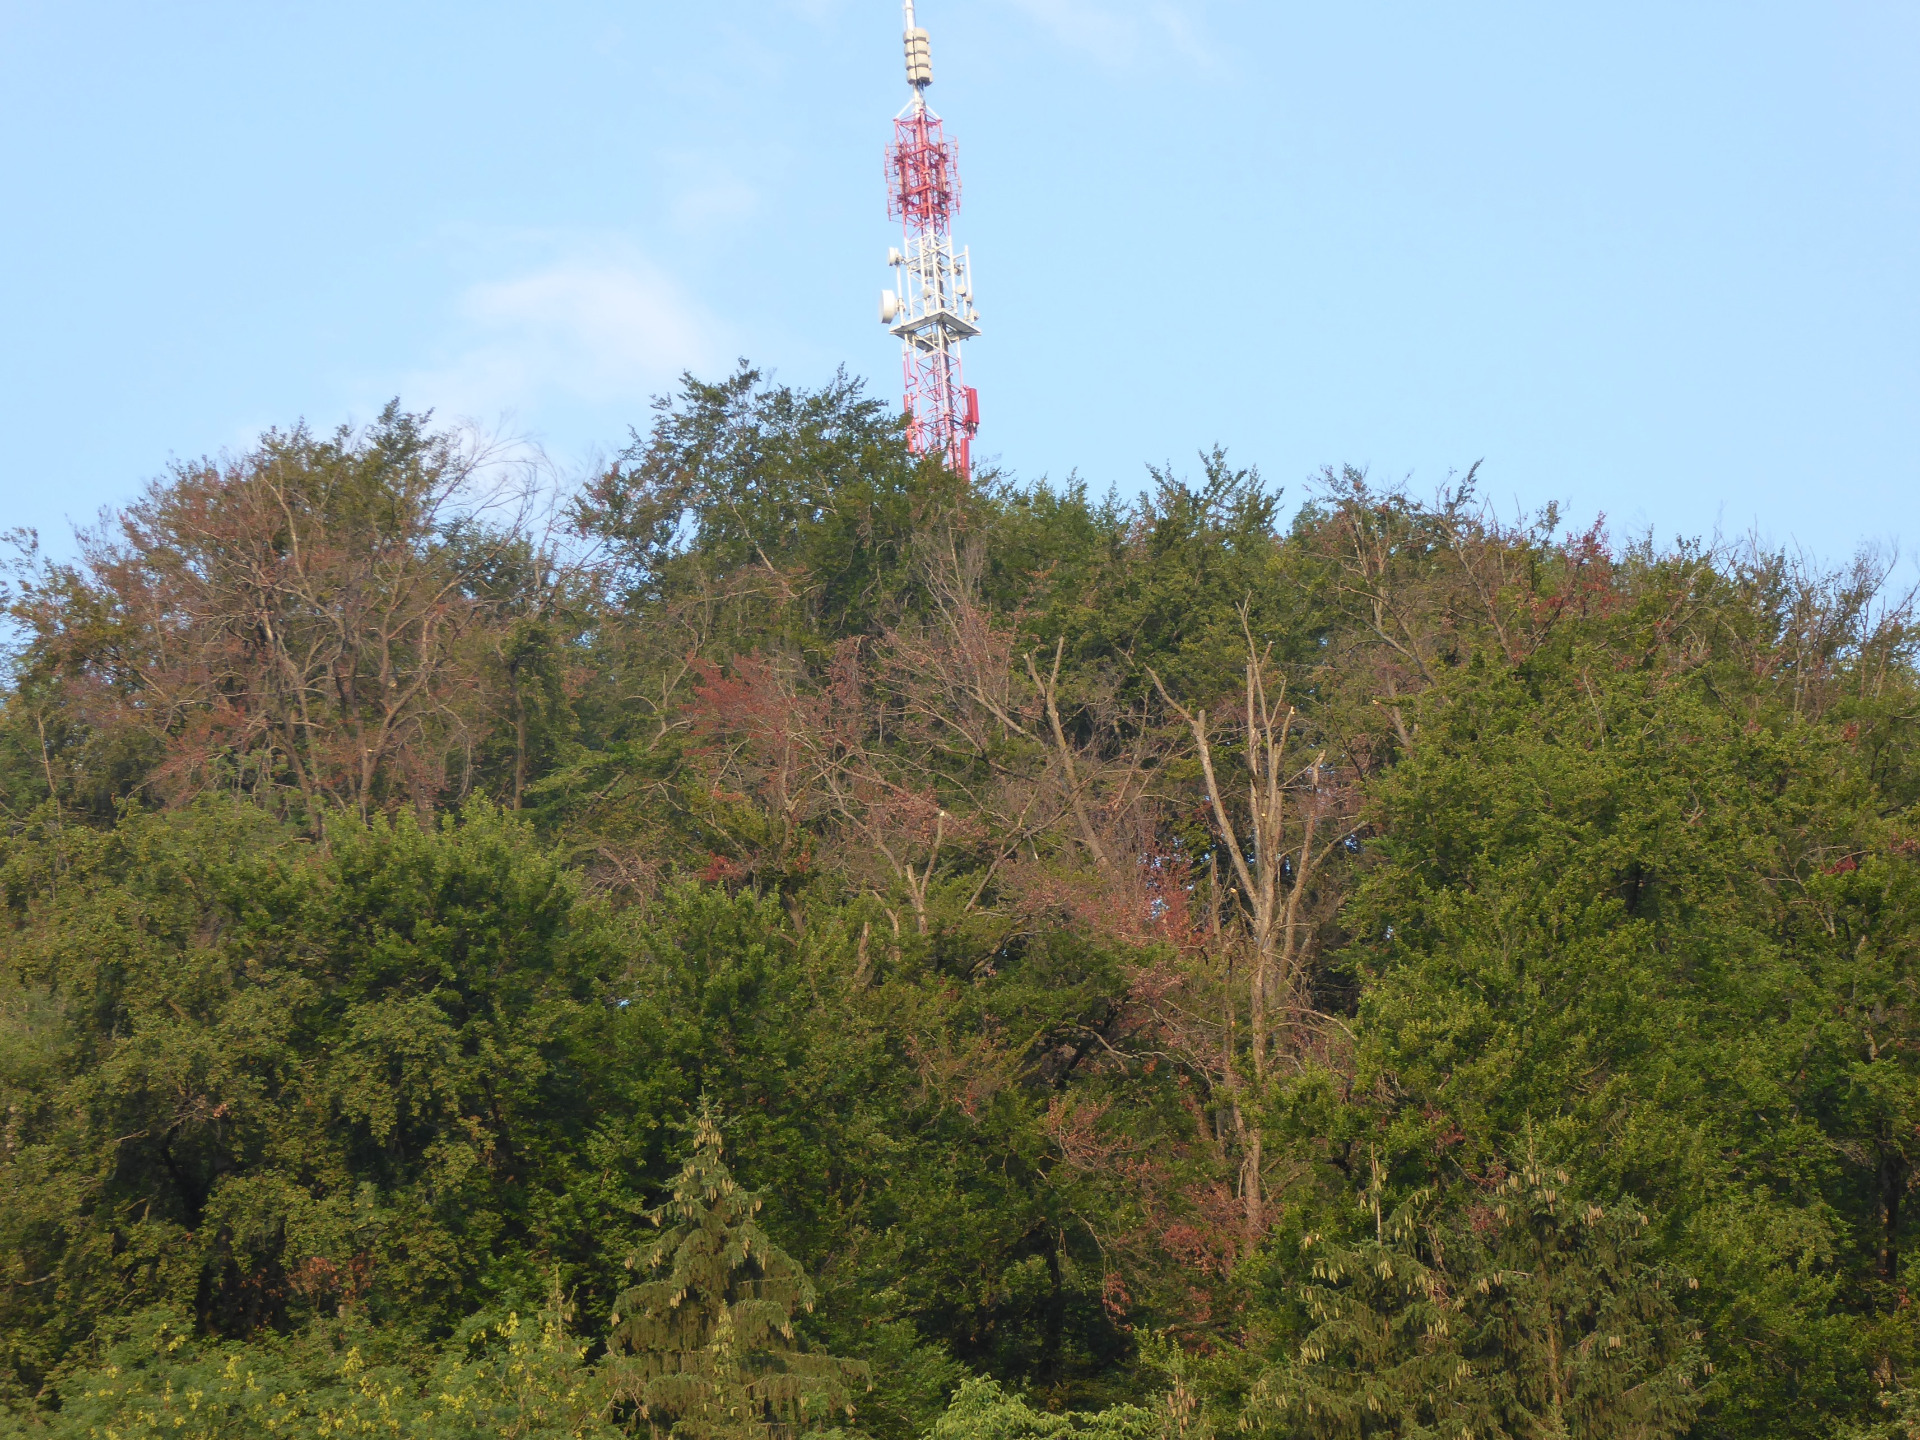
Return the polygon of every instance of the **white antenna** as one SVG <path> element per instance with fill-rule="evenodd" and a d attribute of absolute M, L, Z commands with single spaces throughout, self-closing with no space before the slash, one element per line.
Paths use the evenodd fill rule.
<path fill-rule="evenodd" d="M 933 81 L 929 38 L 926 31 L 916 27 L 913 0 L 903 0 L 905 21 L 904 42 L 907 78 L 914 92 L 914 108 L 923 109 L 925 105 L 925 89 Z"/>

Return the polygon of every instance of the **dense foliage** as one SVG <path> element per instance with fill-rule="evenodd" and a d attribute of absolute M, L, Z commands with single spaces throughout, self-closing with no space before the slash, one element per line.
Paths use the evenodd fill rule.
<path fill-rule="evenodd" d="M 1560 534 L 1555 516 L 1498 524 L 1463 481 L 1428 501 L 1329 472 L 1296 508 L 1217 452 L 1134 501 L 951 474 L 905 451 L 896 420 L 849 381 L 793 392 L 746 372 L 684 389 L 622 456 L 551 510 L 497 458 L 394 408 L 364 432 L 270 434 L 247 455 L 178 466 L 56 564 L 23 545 L 6 596 L 17 642 L 0 712 L 0 1097 L 0 1433 L 82 1436 L 307 1434 L 1060 1436 L 1887 1437 L 1920 1433 L 1914 1184 L 1920 1155 L 1920 688 L 1913 617 L 1872 556 L 1830 575 L 1776 554 Z"/>

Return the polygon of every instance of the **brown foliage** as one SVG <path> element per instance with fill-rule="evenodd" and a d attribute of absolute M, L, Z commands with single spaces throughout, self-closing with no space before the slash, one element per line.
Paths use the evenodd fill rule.
<path fill-rule="evenodd" d="M 12 612 L 30 634 L 26 668 L 58 687 L 65 710 L 97 734 L 135 735 L 156 761 L 143 779 L 148 792 L 173 803 L 218 788 L 243 792 L 284 807 L 295 796 L 307 816 L 332 806 L 362 815 L 409 801 L 425 814 L 444 793 L 466 789 L 473 744 L 494 699 L 486 692 L 487 644 L 475 642 L 494 616 L 471 582 L 515 536 L 513 526 L 463 548 L 448 544 L 450 526 L 473 510 L 483 454 L 390 409 L 370 432 L 317 439 L 303 429 L 268 435 L 259 449 L 236 459 L 182 464 L 125 510 L 82 535 L 78 565 L 40 567 L 15 593 Z"/>

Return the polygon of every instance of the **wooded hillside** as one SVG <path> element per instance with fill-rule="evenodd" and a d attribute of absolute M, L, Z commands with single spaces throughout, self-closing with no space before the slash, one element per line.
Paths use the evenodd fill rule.
<path fill-rule="evenodd" d="M 0 1198 L 0 1435 L 785 1435 L 832 1427 L 882 1440 L 1092 1436 L 1799 1437 L 1920 1435 L 1913 1188 L 1920 1149 L 1920 692 L 1913 611 L 1872 555 L 1834 574 L 1778 553 L 1566 533 L 1553 514 L 1500 522 L 1464 479 L 1429 500 L 1330 472 L 1296 505 L 1217 451 L 1131 502 L 1064 486 L 962 481 L 904 449 L 896 417 L 849 382 L 791 391 L 748 372 L 684 389 L 620 458 L 560 502 L 468 438 L 392 408 L 365 431 L 270 433 L 248 454 L 177 466 L 55 564 L 23 548 L 7 597 L 18 641 L 0 715 Z"/>

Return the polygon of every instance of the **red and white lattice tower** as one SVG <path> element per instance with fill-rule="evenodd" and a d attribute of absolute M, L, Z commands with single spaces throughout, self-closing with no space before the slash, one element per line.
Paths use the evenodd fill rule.
<path fill-rule="evenodd" d="M 963 382 L 961 342 L 980 333 L 974 308 L 969 253 L 953 245 L 950 223 L 959 206 L 960 186 L 955 145 L 944 137 L 942 120 L 926 103 L 925 92 L 932 79 L 928 33 L 915 25 L 913 0 L 905 0 L 905 57 L 912 98 L 894 120 L 894 138 L 886 153 L 890 216 L 903 224 L 903 247 L 888 252 L 897 287 L 883 292 L 879 318 L 902 340 L 906 409 L 910 417 L 909 442 L 917 453 L 943 453 L 949 466 L 963 476 L 970 474 L 970 445 L 979 423 L 978 393 Z"/>

